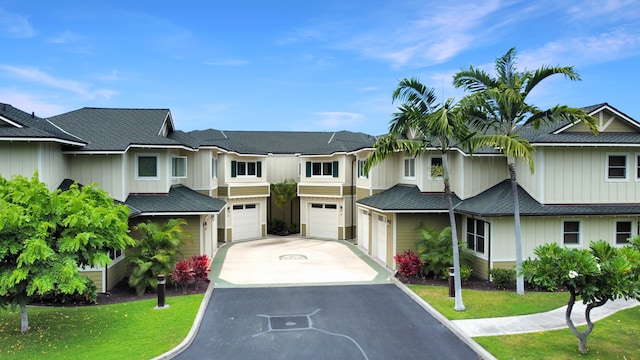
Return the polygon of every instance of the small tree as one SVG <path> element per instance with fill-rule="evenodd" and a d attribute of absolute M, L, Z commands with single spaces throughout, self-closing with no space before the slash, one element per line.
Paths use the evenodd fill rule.
<path fill-rule="evenodd" d="M 622 248 L 617 248 L 602 240 L 591 242 L 589 249 L 575 249 L 563 248 L 555 243 L 546 244 L 538 247 L 534 250 L 537 259 L 530 258 L 523 262 L 521 271 L 526 280 L 540 287 L 552 290 L 563 287 L 567 289 L 570 295 L 565 316 L 567 325 L 579 340 L 579 350 L 582 355 L 587 353 L 587 338 L 593 329 L 594 325 L 591 321 L 590 316 L 592 309 L 619 298 L 630 299 L 640 299 L 640 252 L 637 247 L 640 242 L 634 239 L 635 246 L 626 246 Z M 582 332 L 577 330 L 571 318 L 572 309 L 578 296 L 582 298 L 583 303 L 586 304 L 585 317 L 588 327 Z"/>
<path fill-rule="evenodd" d="M 68 190 L 50 192 L 42 182 L 37 181 L 37 172 L 31 180 L 21 176 L 6 180 L 0 177 L 0 254 L 0 304 L 21 308 L 21 333 L 28 332 L 28 318 L 26 304 L 38 296 L 45 296 L 53 293 L 62 294 L 85 293 L 87 279 L 80 274 L 79 267 L 90 266 L 106 266 L 111 260 L 108 255 L 110 249 L 121 250 L 136 243 L 128 234 L 128 207 L 117 204 L 103 191 L 91 185 L 80 188 L 76 183 Z"/>
<path fill-rule="evenodd" d="M 148 290 L 155 291 L 157 287 L 157 275 L 162 274 L 168 274 L 176 263 L 179 255 L 179 248 L 182 243 L 181 238 L 186 235 L 182 227 L 188 223 L 183 219 L 170 219 L 166 225 L 162 226 L 150 221 L 136 225 L 133 229 L 141 232 L 141 236 L 136 251 L 129 257 L 132 268 L 132 272 L 129 278 L 129 286 L 135 289 L 138 295 L 142 295 Z"/>
<path fill-rule="evenodd" d="M 273 196 L 275 204 L 277 208 L 282 210 L 281 214 L 282 216 L 282 221 L 285 222 L 285 218 L 284 205 L 290 202 L 297 197 L 297 185 L 294 179 L 287 179 L 280 183 L 274 183 L 270 185 L 271 196 Z M 290 212 L 290 218 L 291 226 L 293 229 L 293 208 Z"/>
<path fill-rule="evenodd" d="M 438 231 L 425 225 L 421 225 L 417 230 L 419 235 L 420 240 L 417 244 L 417 251 L 421 261 L 423 261 L 423 271 L 425 276 L 432 274 L 434 279 L 443 277 L 449 273 L 449 268 L 454 265 L 453 251 L 452 232 L 450 226 Z M 464 244 L 458 244 L 458 250 L 461 255 L 461 269 L 465 265 L 468 260 L 468 253 L 464 251 L 466 248 Z M 461 283 L 464 279 L 462 270 L 459 276 Z"/>

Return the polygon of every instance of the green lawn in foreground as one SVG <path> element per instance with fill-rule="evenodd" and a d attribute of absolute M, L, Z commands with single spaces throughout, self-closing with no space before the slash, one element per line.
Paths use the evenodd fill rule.
<path fill-rule="evenodd" d="M 486 349 L 498 359 L 580 359 L 615 359 L 636 360 L 640 359 L 640 307 L 624 310 L 596 322 L 594 328 L 587 341 L 588 355 L 580 355 L 578 351 L 578 340 L 568 329 L 525 334 L 488 337 L 477 337 L 473 339 Z M 581 332 L 586 327 L 580 327 Z"/>
<path fill-rule="evenodd" d="M 149 359 L 165 352 L 179 344 L 188 334 L 203 298 L 204 293 L 185 296 L 167 297 L 166 302 L 170 307 L 156 311 L 157 299 L 136 301 L 118 304 L 77 307 L 28 307 L 29 322 L 30 328 L 27 334 L 20 334 L 20 311 L 12 312 L 5 310 L 0 311 L 0 358 L 23 359 Z"/>
<path fill-rule="evenodd" d="M 463 289 L 463 300 L 466 310 L 460 312 L 453 310 L 456 299 L 448 297 L 448 287 L 425 285 L 408 285 L 409 288 L 446 317 L 451 320 L 509 316 L 530 314 L 549 311 L 566 305 L 570 295 L 565 292 L 528 292 L 523 296 L 519 296 L 513 291 L 488 291 Z"/>

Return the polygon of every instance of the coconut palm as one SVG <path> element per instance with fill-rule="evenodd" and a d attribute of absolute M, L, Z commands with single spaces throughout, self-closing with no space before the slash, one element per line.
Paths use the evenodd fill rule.
<path fill-rule="evenodd" d="M 474 136 L 474 146 L 488 146 L 496 148 L 506 156 L 513 194 L 517 269 L 521 269 L 522 259 L 522 247 L 520 217 L 520 209 L 517 190 L 516 159 L 520 158 L 527 161 L 532 173 L 534 169 L 533 153 L 535 149 L 527 140 L 521 137 L 523 130 L 531 128 L 537 131 L 543 124 L 564 120 L 569 120 L 574 123 L 581 121 L 587 124 L 597 135 L 596 120 L 581 109 L 560 105 L 544 110 L 527 103 L 527 97 L 544 79 L 557 74 L 562 75 L 571 80 L 580 80 L 580 75 L 571 67 L 553 67 L 545 65 L 534 71 L 518 72 L 516 68 L 516 51 L 513 47 L 495 61 L 495 77 L 482 70 L 472 66 L 467 70 L 462 70 L 454 75 L 454 86 L 464 89 L 472 93 L 461 101 L 465 108 L 471 125 L 479 132 L 484 134 Z M 522 273 L 518 270 L 517 283 L 517 293 L 524 296 L 524 279 Z"/>
<path fill-rule="evenodd" d="M 435 105 L 436 99 L 433 89 L 425 86 L 416 78 L 401 80 L 393 95 L 393 100 L 400 100 L 404 102 L 399 108 L 400 112 L 394 114 L 390 127 L 390 133 L 379 140 L 364 165 L 364 171 L 368 172 L 373 165 L 382 161 L 389 156 L 397 152 L 404 152 L 415 157 L 434 149 L 442 154 L 443 164 L 442 174 L 443 178 L 445 195 L 447 200 L 450 224 L 452 233 L 454 272 L 455 302 L 454 309 L 458 311 L 465 310 L 462 299 L 458 238 L 450 184 L 450 177 L 448 155 L 449 151 L 469 139 L 470 133 L 464 122 L 464 118 L 459 107 L 455 105 L 451 99 L 440 105 Z M 402 138 L 403 134 L 414 133 L 411 139 Z"/>

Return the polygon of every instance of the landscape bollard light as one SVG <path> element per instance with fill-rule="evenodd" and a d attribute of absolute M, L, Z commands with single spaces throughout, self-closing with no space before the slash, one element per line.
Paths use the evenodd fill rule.
<path fill-rule="evenodd" d="M 455 297 L 455 288 L 454 284 L 455 276 L 454 267 L 449 267 L 449 276 L 448 281 L 449 293 L 449 297 L 451 298 Z"/>
<path fill-rule="evenodd" d="M 165 306 L 165 275 L 161 274 L 157 276 L 157 285 L 158 303 L 157 308 L 164 308 Z"/>

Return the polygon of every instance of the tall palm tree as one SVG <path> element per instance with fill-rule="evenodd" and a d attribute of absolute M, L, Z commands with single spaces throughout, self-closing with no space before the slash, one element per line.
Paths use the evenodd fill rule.
<path fill-rule="evenodd" d="M 584 110 L 563 105 L 557 105 L 547 110 L 543 110 L 526 102 L 528 94 L 545 79 L 553 75 L 560 74 L 571 80 L 580 80 L 580 75 L 571 67 L 553 67 L 544 65 L 534 71 L 517 72 L 516 61 L 517 54 L 515 48 L 511 48 L 502 56 L 496 59 L 495 65 L 496 77 L 492 76 L 484 71 L 472 66 L 467 70 L 462 70 L 454 75 L 453 86 L 464 89 L 472 93 L 461 101 L 466 110 L 470 122 L 475 129 L 485 134 L 474 136 L 474 146 L 489 146 L 499 149 L 506 157 L 513 194 L 516 250 L 516 267 L 520 270 L 522 262 L 522 246 L 519 203 L 517 190 L 516 159 L 521 158 L 528 162 L 532 173 L 534 169 L 533 153 L 536 149 L 526 140 L 521 137 L 522 131 L 529 128 L 537 130 L 544 124 L 563 120 L 569 120 L 574 123 L 581 121 L 588 125 L 595 134 L 597 134 L 596 119 L 588 115 Z M 520 295 L 524 295 L 524 279 L 522 273 L 518 271 L 516 291 Z"/>
<path fill-rule="evenodd" d="M 393 101 L 400 100 L 404 102 L 399 108 L 400 112 L 394 114 L 390 127 L 390 133 L 377 142 L 373 151 L 365 162 L 364 171 L 368 172 L 371 167 L 396 152 L 404 152 L 416 157 L 434 148 L 442 154 L 444 191 L 447 200 L 450 224 L 452 233 L 454 272 L 455 302 L 454 310 L 459 311 L 465 310 L 462 299 L 459 253 L 457 230 L 450 186 L 450 177 L 448 153 L 452 148 L 468 140 L 471 134 L 465 125 L 463 117 L 459 107 L 455 106 L 451 99 L 440 105 L 434 105 L 436 101 L 434 90 L 425 86 L 416 78 L 401 80 L 393 95 Z M 417 135 L 410 139 L 403 139 L 402 135 L 411 131 Z"/>

